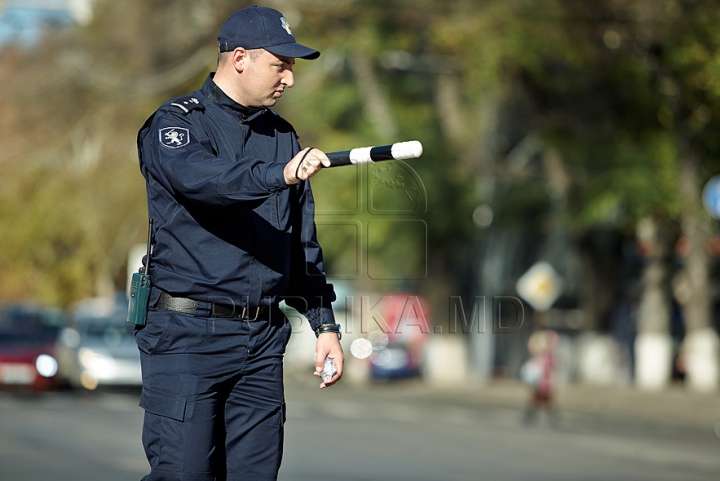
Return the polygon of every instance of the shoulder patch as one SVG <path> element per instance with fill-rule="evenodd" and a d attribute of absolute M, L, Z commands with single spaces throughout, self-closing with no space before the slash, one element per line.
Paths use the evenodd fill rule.
<path fill-rule="evenodd" d="M 195 109 L 202 109 L 204 108 L 198 97 L 191 95 L 185 97 L 181 97 L 173 100 L 169 105 L 177 108 L 181 110 L 186 114 Z"/>
<path fill-rule="evenodd" d="M 190 143 L 190 133 L 187 128 L 175 127 L 167 127 L 159 130 L 159 138 L 160 144 L 164 147 L 172 149 L 177 149 L 185 146 Z"/>

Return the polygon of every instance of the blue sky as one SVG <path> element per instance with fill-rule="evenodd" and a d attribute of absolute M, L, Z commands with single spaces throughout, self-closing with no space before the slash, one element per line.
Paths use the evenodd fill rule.
<path fill-rule="evenodd" d="M 66 1 L 60 0 L 28 1 L 10 1 L 0 15 L 0 48 L 10 42 L 16 42 L 22 45 L 29 46 L 35 45 L 40 38 L 43 27 L 49 23 L 53 24 L 66 25 L 72 23 L 74 19 L 69 11 L 65 9 Z M 45 8 L 31 8 L 26 5 L 36 5 Z"/>

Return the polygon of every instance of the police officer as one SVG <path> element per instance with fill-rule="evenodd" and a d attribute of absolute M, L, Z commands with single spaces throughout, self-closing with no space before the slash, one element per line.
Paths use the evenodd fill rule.
<path fill-rule="evenodd" d="M 147 183 L 149 215 L 154 220 L 153 253 L 148 270 L 154 283 L 146 327 L 136 329 L 136 340 L 141 352 L 143 384 L 140 406 L 145 410 L 142 440 L 152 471 L 143 480 L 275 480 L 281 462 L 285 413 L 282 367 L 283 356 L 292 327 L 277 306 L 281 300 L 305 314 L 317 336 L 315 375 L 319 375 L 326 356 L 333 360 L 338 373 L 319 387 L 333 386 L 342 376 L 343 354 L 339 341 L 340 331 L 330 306 L 336 295 L 326 280 L 314 222 L 314 202 L 308 180 L 330 163 L 325 154 L 315 148 L 300 149 L 294 128 L 270 109 L 294 83 L 293 66 L 296 58 L 316 59 L 320 52 L 297 43 L 284 16 L 274 9 L 254 6 L 232 14 L 220 29 L 217 72 L 207 78 L 202 88 L 186 96 L 165 102 L 147 121 L 138 134 L 140 166 Z"/>

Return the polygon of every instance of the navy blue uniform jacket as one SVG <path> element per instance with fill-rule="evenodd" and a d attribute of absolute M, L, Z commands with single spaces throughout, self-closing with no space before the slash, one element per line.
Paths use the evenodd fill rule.
<path fill-rule="evenodd" d="M 140 168 L 147 182 L 149 217 L 154 219 L 153 254 L 149 272 L 156 287 L 172 295 L 201 301 L 244 306 L 271 305 L 283 300 L 306 315 L 313 328 L 324 323 L 334 323 L 331 306 L 335 296 L 332 286 L 326 282 L 321 249 L 317 241 L 314 220 L 314 203 L 309 182 L 302 181 L 292 187 L 285 184 L 283 168 L 300 150 L 297 134 L 289 123 L 269 109 L 247 109 L 229 98 L 214 84 L 211 74 L 200 89 L 189 95 L 166 102 L 148 120 L 138 134 Z M 158 292 L 150 298 L 157 300 Z"/>

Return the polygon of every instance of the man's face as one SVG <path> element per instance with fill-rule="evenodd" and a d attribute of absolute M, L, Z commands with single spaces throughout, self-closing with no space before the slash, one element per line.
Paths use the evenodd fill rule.
<path fill-rule="evenodd" d="M 290 88 L 294 85 L 293 66 L 295 62 L 294 58 L 277 56 L 265 50 L 258 50 L 255 55 L 250 55 L 254 52 L 247 52 L 244 63 L 244 69 L 240 81 L 240 93 L 242 97 L 241 104 L 247 107 L 253 107 L 257 108 L 274 106 L 286 88 Z"/>

